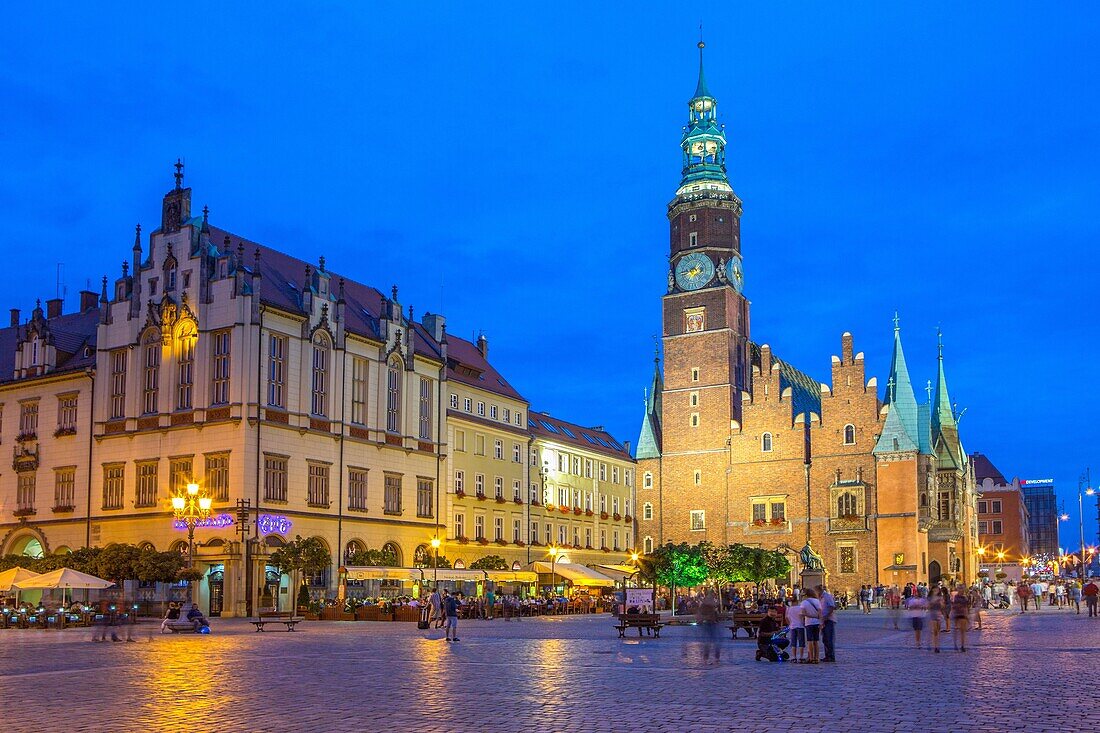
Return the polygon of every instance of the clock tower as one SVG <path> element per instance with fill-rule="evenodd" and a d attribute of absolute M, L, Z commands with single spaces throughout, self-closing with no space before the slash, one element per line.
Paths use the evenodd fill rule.
<path fill-rule="evenodd" d="M 727 179 L 725 132 L 717 117 L 717 101 L 708 88 L 703 69 L 703 41 L 699 41 L 699 82 L 688 104 L 688 120 L 682 134 L 682 179 L 667 212 L 670 225 L 668 288 L 662 300 L 664 371 L 655 375 L 653 388 L 660 398 L 647 400 L 647 411 L 638 448 L 640 482 L 639 505 L 643 509 L 638 533 L 646 546 L 681 540 L 690 520 L 692 542 L 707 539 L 719 543 L 726 541 L 726 523 L 714 512 L 692 512 L 701 494 L 719 490 L 728 474 L 731 432 L 741 419 L 741 392 L 750 390 L 749 345 L 749 303 L 745 296 L 740 240 L 741 202 Z"/>

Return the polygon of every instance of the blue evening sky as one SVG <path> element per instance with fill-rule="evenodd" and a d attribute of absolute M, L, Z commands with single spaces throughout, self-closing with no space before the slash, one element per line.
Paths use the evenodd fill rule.
<path fill-rule="evenodd" d="M 667 205 L 679 181 L 679 136 L 695 81 L 697 22 L 705 23 L 708 80 L 729 138 L 729 178 L 744 201 L 743 242 L 753 338 L 823 382 L 847 329 L 884 385 L 894 309 L 899 310 L 910 370 L 918 385 L 935 376 L 936 326 L 943 327 L 948 379 L 967 449 L 985 452 L 1008 477 L 1055 478 L 1072 521 L 1063 526 L 1063 545 L 1077 546 L 1077 479 L 1089 463 L 1100 485 L 1097 413 L 1097 205 L 1100 177 L 1098 12 L 1009 3 L 970 8 L 791 5 L 778 9 L 715 3 L 703 19 L 672 2 L 663 8 L 556 3 L 508 12 L 487 4 L 238 4 L 187 2 L 139 11 L 110 3 L 42 3 L 7 14 L 0 60 L 0 240 L 8 264 L 0 272 L 7 307 L 31 308 L 36 297 L 52 297 L 58 261 L 70 296 L 106 272 L 114 279 L 133 242 L 133 225 L 155 228 L 176 157 L 183 156 L 196 210 L 208 203 L 214 224 L 312 261 L 324 254 L 331 268 L 384 289 L 394 282 L 417 312 L 442 309 L 454 334 L 487 333 L 493 361 L 536 407 L 636 442 L 667 272 Z M 1096 504 L 1086 505 L 1089 542 L 1096 541 Z"/>

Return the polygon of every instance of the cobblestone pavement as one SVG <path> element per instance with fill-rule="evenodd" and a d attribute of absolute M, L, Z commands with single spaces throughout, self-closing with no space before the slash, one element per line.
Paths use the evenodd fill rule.
<path fill-rule="evenodd" d="M 138 626 L 137 643 L 91 643 L 89 631 L 0 631 L 0 727 L 5 731 L 470 731 L 649 731 L 744 730 L 878 733 L 882 731 L 1007 731 L 1026 715 L 1028 733 L 1100 728 L 1096 696 L 1100 620 L 1054 610 L 1023 616 L 994 611 L 965 654 L 954 652 L 949 639 L 940 655 L 914 649 L 911 632 L 894 631 L 886 613 L 842 612 L 838 628 L 838 664 L 816 666 L 754 662 L 755 642 L 723 639 L 721 665 L 703 664 L 694 627 L 667 628 L 660 639 L 617 639 L 608 616 L 463 623 L 459 643 L 445 643 L 440 632 L 419 632 L 413 624 L 305 622 L 296 633 L 255 632 L 242 620 L 214 620 L 215 632 L 208 636 L 153 634 L 153 624 Z"/>

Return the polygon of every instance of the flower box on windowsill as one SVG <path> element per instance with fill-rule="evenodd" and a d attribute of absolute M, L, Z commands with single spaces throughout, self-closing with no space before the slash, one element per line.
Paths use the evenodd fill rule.
<path fill-rule="evenodd" d="M 515 504 L 520 505 L 522 505 L 523 502 L 521 498 L 517 497 L 516 496 L 513 500 Z"/>
<path fill-rule="evenodd" d="M 786 520 L 783 518 L 773 518 L 770 523 L 774 526 L 780 526 L 785 524 Z"/>
<path fill-rule="evenodd" d="M 530 502 L 531 506 L 540 507 L 542 506 L 542 502 L 536 499 L 534 499 Z"/>
<path fill-rule="evenodd" d="M 622 517 L 619 513 L 615 513 L 613 516 L 614 521 L 621 521 Z"/>
<path fill-rule="evenodd" d="M 579 516 L 582 514 L 582 510 L 579 508 L 574 508 L 573 512 L 575 516 Z"/>
<path fill-rule="evenodd" d="M 594 548 L 589 544 L 587 544 L 584 549 L 589 550 L 593 550 Z"/>
<path fill-rule="evenodd" d="M 61 427 L 56 430 L 53 437 L 58 437 L 75 435 L 77 431 L 76 427 Z"/>
<path fill-rule="evenodd" d="M 456 538 L 456 542 L 460 544 L 468 544 L 469 540 L 466 536 L 461 536 Z"/>
<path fill-rule="evenodd" d="M 31 516 L 36 514 L 36 510 L 33 508 L 26 507 L 22 508 L 19 508 L 13 511 L 12 513 L 14 517 L 22 517 Z"/>
<path fill-rule="evenodd" d="M 530 543 L 531 548 L 532 547 L 540 547 L 541 543 L 536 540 Z M 521 545 L 522 547 L 522 543 L 520 543 Z"/>
<path fill-rule="evenodd" d="M 568 506 L 560 506 L 559 509 L 563 514 L 569 514 L 571 510 Z"/>
<path fill-rule="evenodd" d="M 609 547 L 603 546 L 602 548 L 601 546 L 601 551 L 608 553 L 611 551 Z"/>
<path fill-rule="evenodd" d="M 500 546 L 505 546 L 509 543 L 508 542 L 502 538 L 500 539 L 495 540 L 495 544 L 499 545 Z"/>
<path fill-rule="evenodd" d="M 757 519 L 753 521 L 753 525 L 758 527 L 763 526 L 766 524 L 766 520 L 762 519 Z"/>
<path fill-rule="evenodd" d="M 587 509 L 586 511 L 585 509 L 585 515 L 590 517 L 594 515 L 594 513 L 591 509 Z"/>
<path fill-rule="evenodd" d="M 478 539 L 477 538 L 477 543 L 483 546 L 487 546 L 489 544 L 489 540 L 487 538 L 483 537 Z"/>
<path fill-rule="evenodd" d="M 69 513 L 75 511 L 75 505 L 59 505 L 53 507 L 52 510 L 55 513 Z"/>
<path fill-rule="evenodd" d="M 467 496 L 463 490 L 457 490 L 456 489 L 455 494 L 456 499 L 463 499 Z"/>
<path fill-rule="evenodd" d="M 581 550 L 582 548 L 582 546 L 578 543 L 572 545 L 573 549 L 577 550 Z"/>
<path fill-rule="evenodd" d="M 19 433 L 16 437 L 16 441 L 19 442 L 33 441 L 37 439 L 36 432 L 29 432 Z"/>
<path fill-rule="evenodd" d="M 516 540 L 512 543 L 520 547 L 524 547 L 525 545 L 526 544 L 522 541 L 520 540 Z"/>
<path fill-rule="evenodd" d="M 601 520 L 606 520 L 610 517 L 609 516 L 607 512 L 601 511 L 599 516 Z"/>
<path fill-rule="evenodd" d="M 631 523 L 633 518 L 630 514 L 624 516 L 624 522 L 629 523 Z"/>
<path fill-rule="evenodd" d="M 480 492 L 476 494 L 476 499 L 479 501 L 485 501 L 487 497 L 484 493 Z"/>
<path fill-rule="evenodd" d="M 840 519 L 850 522 L 859 520 L 861 518 L 860 515 L 854 514 L 844 514 L 839 516 Z"/>
<path fill-rule="evenodd" d="M 505 498 L 502 496 L 497 496 L 495 500 L 497 504 L 505 504 L 506 502 Z"/>

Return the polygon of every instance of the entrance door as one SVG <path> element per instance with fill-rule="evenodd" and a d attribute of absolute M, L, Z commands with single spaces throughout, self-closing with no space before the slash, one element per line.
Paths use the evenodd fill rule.
<path fill-rule="evenodd" d="M 209 617 L 220 617 L 222 613 L 224 601 L 224 571 L 223 566 L 215 566 L 207 576 L 208 581 L 209 601 Z"/>
<path fill-rule="evenodd" d="M 940 563 L 935 560 L 930 562 L 928 567 L 929 583 L 931 585 L 938 583 L 942 575 L 942 571 Z"/>

